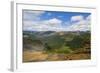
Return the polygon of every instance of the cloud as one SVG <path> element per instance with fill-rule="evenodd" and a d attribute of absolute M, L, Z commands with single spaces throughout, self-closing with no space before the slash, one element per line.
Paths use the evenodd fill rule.
<path fill-rule="evenodd" d="M 41 15 L 46 12 L 44 11 L 36 11 L 28 10 L 24 10 L 23 13 L 23 20 L 39 20 L 40 16 Z"/>
<path fill-rule="evenodd" d="M 90 21 L 91 19 L 91 15 L 90 15 L 86 17 L 86 20 Z"/>
<path fill-rule="evenodd" d="M 70 30 L 71 31 L 85 31 L 90 30 L 90 24 L 87 24 L 86 21 L 79 21 L 81 22 L 75 23 L 67 28 Z"/>
<path fill-rule="evenodd" d="M 85 31 L 90 30 L 91 16 L 92 15 L 90 15 L 85 18 L 83 18 L 85 17 L 81 15 L 73 16 L 70 18 L 70 21 L 67 21 L 63 23 L 63 21 L 57 18 L 53 18 L 46 20 L 40 20 L 40 16 L 44 13 L 46 12 L 44 11 L 29 11 L 25 10 L 24 13 L 23 19 L 24 17 L 23 22 L 23 30 L 38 31 Z M 50 15 L 49 13 L 48 15 Z M 64 23 L 64 27 L 63 25 Z"/>
<path fill-rule="evenodd" d="M 35 30 L 32 28 L 37 28 L 38 25 L 41 24 L 39 21 L 32 21 L 26 20 L 28 21 L 23 21 L 23 30 Z"/>
<path fill-rule="evenodd" d="M 86 19 L 83 19 L 77 22 L 71 23 L 67 26 L 63 27 L 62 25 L 62 21 L 60 19 L 54 18 L 48 20 L 36 21 L 24 21 L 24 25 L 23 28 L 24 26 L 23 30 L 27 30 L 36 31 L 86 31 L 90 30 L 90 18 L 91 20 L 90 16 L 87 16 Z M 66 23 L 68 23 L 67 21 Z"/>
<path fill-rule="evenodd" d="M 90 15 L 86 17 L 86 19 L 81 18 L 78 22 L 74 22 L 72 25 L 67 28 L 67 30 L 74 31 L 89 31 L 90 29 L 90 18 L 91 20 L 90 16 Z"/>
<path fill-rule="evenodd" d="M 73 16 L 71 17 L 71 21 L 79 21 L 84 19 L 82 15 L 77 15 L 79 16 Z"/>
<path fill-rule="evenodd" d="M 62 21 L 56 18 L 51 18 L 53 19 L 39 21 L 24 21 L 23 26 L 24 27 L 23 30 L 30 30 L 43 31 L 59 31 L 57 30 L 61 29 L 61 27 Z"/>
<path fill-rule="evenodd" d="M 91 15 L 90 15 L 86 17 L 86 20 L 89 25 L 91 21 Z"/>
<path fill-rule="evenodd" d="M 56 27 L 60 25 L 61 25 L 62 21 L 61 20 L 56 18 L 51 18 L 53 19 L 46 20 L 42 22 L 47 25 L 52 27 Z"/>

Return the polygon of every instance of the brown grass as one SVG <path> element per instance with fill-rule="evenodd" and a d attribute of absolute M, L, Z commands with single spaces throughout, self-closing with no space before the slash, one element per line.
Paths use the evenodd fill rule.
<path fill-rule="evenodd" d="M 30 51 L 24 51 L 23 54 L 23 62 L 32 62 L 45 61 L 57 61 L 70 60 L 77 60 L 90 59 L 91 58 L 91 54 L 89 53 L 84 53 L 70 54 L 49 54 L 42 51 L 37 52 L 35 51 L 36 52 L 32 51 L 34 52 Z"/>
<path fill-rule="evenodd" d="M 44 61 L 48 56 L 48 55 L 42 52 L 36 52 L 24 51 L 23 54 L 23 62 L 34 61 Z"/>

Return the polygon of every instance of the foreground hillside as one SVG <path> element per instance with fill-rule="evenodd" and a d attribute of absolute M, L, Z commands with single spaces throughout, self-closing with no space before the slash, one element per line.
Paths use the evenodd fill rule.
<path fill-rule="evenodd" d="M 70 60 L 75 60 L 90 59 L 91 57 L 91 49 L 90 45 L 91 47 L 90 43 L 91 37 L 90 38 L 91 33 L 88 31 L 73 31 L 75 32 L 71 31 L 66 32 L 62 31 L 61 32 L 49 31 L 43 31 L 39 32 L 33 31 L 24 31 L 23 34 L 23 62 L 30 62 L 45 61 L 55 61 Z"/>
<path fill-rule="evenodd" d="M 24 51 L 23 56 L 23 62 L 33 62 L 46 61 L 56 61 L 69 60 L 81 60 L 90 59 L 91 56 L 90 53 L 80 53 L 66 54 L 60 54 L 54 53 L 56 54 L 50 54 L 42 52 L 34 52 Z"/>

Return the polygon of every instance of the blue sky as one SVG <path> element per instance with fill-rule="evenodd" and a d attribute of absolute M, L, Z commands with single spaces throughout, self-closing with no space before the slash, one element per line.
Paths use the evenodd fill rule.
<path fill-rule="evenodd" d="M 90 13 L 85 13 L 73 12 L 63 12 L 51 11 L 47 11 L 43 14 L 42 14 L 40 18 L 42 19 L 40 20 L 43 20 L 55 18 L 61 19 L 63 22 L 70 21 L 70 19 L 72 16 L 83 15 L 85 19 L 89 14 L 90 16 Z"/>
<path fill-rule="evenodd" d="M 52 11 L 37 11 L 27 10 L 23 10 L 23 28 L 24 26 L 23 30 L 38 31 L 43 31 L 41 30 L 46 31 L 46 30 L 55 31 L 59 31 L 57 30 L 64 31 L 76 31 L 78 30 L 83 31 L 90 30 L 90 25 L 91 13 L 74 12 L 68 12 Z"/>

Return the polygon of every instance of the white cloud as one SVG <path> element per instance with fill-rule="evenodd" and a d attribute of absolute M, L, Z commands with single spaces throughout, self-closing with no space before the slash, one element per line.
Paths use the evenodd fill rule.
<path fill-rule="evenodd" d="M 79 16 L 73 16 L 71 17 L 71 21 L 79 21 L 84 19 L 82 15 L 77 15 Z"/>
<path fill-rule="evenodd" d="M 90 15 L 86 17 L 87 18 L 85 19 L 90 21 L 91 19 L 91 15 Z"/>
<path fill-rule="evenodd" d="M 42 21 L 24 21 L 23 28 L 24 26 L 23 30 L 31 30 L 44 31 L 50 30 L 51 32 L 52 30 L 56 31 L 60 29 L 61 29 L 61 25 L 62 21 L 56 18 L 51 19 Z"/>
<path fill-rule="evenodd" d="M 91 15 L 90 15 L 86 17 L 86 20 L 89 25 L 91 21 Z"/>
<path fill-rule="evenodd" d="M 32 14 L 36 15 L 37 16 L 44 13 L 46 11 L 39 11 L 27 10 L 22 11 L 25 13 Z"/>
<path fill-rule="evenodd" d="M 82 21 L 78 23 L 76 23 L 74 24 L 69 27 L 68 26 L 68 30 L 73 31 L 85 31 L 90 30 L 90 24 L 87 24 L 86 21 Z"/>
<path fill-rule="evenodd" d="M 52 27 L 56 27 L 60 25 L 61 25 L 62 21 L 56 18 L 52 18 L 54 19 L 51 19 L 43 21 L 43 23 L 47 25 Z"/>
<path fill-rule="evenodd" d="M 24 20 L 38 20 L 40 15 L 46 12 L 44 11 L 36 11 L 28 10 L 24 10 L 23 12 L 23 16 Z"/>
<path fill-rule="evenodd" d="M 23 21 L 23 30 L 32 30 L 34 24 L 34 27 L 37 26 L 38 23 L 33 21 Z"/>
<path fill-rule="evenodd" d="M 23 30 L 38 30 L 36 31 L 41 30 L 45 30 L 43 31 L 50 30 L 58 30 L 61 26 L 62 21 L 56 18 L 54 18 L 47 20 L 41 20 L 43 21 L 39 20 L 41 14 L 45 13 L 45 11 L 29 11 L 25 10 L 24 13 L 23 26 Z M 51 13 L 48 13 L 48 15 L 51 15 Z"/>
<path fill-rule="evenodd" d="M 84 16 L 81 15 L 77 16 L 72 16 L 69 22 L 68 22 L 68 21 L 64 23 L 68 24 L 68 26 L 63 27 L 62 24 L 62 20 L 55 18 L 54 18 L 47 20 L 38 20 L 36 19 L 40 17 L 39 16 L 43 13 L 44 13 L 44 11 L 40 12 L 42 11 L 28 11 L 28 14 L 32 14 L 33 15 L 33 19 L 35 20 L 23 20 L 23 30 L 28 30 L 35 31 L 33 30 L 38 31 L 83 31 L 90 30 L 90 21 L 91 23 L 90 19 L 91 21 L 91 16 L 90 15 L 88 16 L 84 19 Z M 71 22 L 72 20 L 72 23 L 69 23 Z M 73 22 L 76 21 L 78 22 Z"/>
<path fill-rule="evenodd" d="M 87 19 L 82 19 L 82 17 L 80 21 L 79 19 L 79 21 L 74 23 L 66 29 L 72 31 L 85 31 L 90 30 L 90 18 L 91 20 L 90 15 L 85 18 Z"/>

